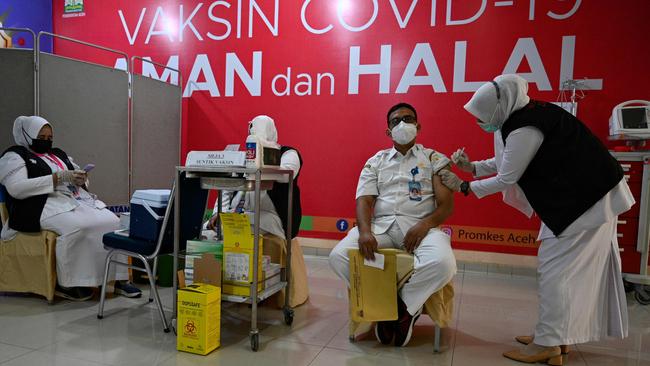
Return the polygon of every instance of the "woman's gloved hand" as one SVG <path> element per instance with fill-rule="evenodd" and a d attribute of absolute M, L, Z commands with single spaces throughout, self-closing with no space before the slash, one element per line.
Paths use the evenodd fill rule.
<path fill-rule="evenodd" d="M 459 149 L 451 155 L 451 159 L 454 164 L 460 169 L 467 172 L 474 172 L 474 165 L 470 160 L 468 156 L 464 151 L 464 148 Z"/>
<path fill-rule="evenodd" d="M 69 183 L 73 184 L 77 186 L 81 186 L 85 184 L 87 177 L 87 173 L 82 170 L 66 170 L 62 171 L 58 171 L 56 172 L 58 184 L 65 183 Z"/>
<path fill-rule="evenodd" d="M 442 169 L 438 174 L 441 178 L 442 183 L 451 190 L 455 192 L 460 192 L 460 187 L 463 181 L 454 173 L 447 169 Z"/>

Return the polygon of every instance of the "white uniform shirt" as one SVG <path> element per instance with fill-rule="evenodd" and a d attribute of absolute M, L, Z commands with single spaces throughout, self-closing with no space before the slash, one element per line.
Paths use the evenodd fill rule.
<path fill-rule="evenodd" d="M 449 164 L 449 159 L 443 155 L 416 143 L 404 156 L 394 148 L 380 151 L 367 161 L 360 175 L 357 187 L 356 198 L 363 196 L 376 196 L 372 225 L 373 234 L 384 234 L 395 221 L 404 234 L 422 219 L 432 213 L 436 207 L 432 178 L 433 174 Z M 414 179 L 421 184 L 421 201 L 411 200 L 409 193 L 409 182 Z M 418 167 L 418 175 L 412 176 L 411 169 Z"/>
<path fill-rule="evenodd" d="M 474 162 L 476 177 L 497 174 L 493 177 L 471 182 L 469 188 L 480 198 L 499 191 L 503 192 L 504 202 L 516 208 L 528 216 L 532 217 L 533 209 L 517 183 L 536 154 L 544 139 L 543 133 L 537 128 L 528 126 L 514 130 L 507 136 L 505 148 L 500 131 L 496 132 L 494 137 L 495 149 L 495 158 Z M 561 236 L 573 234 L 599 226 L 609 221 L 614 217 L 628 210 L 636 202 L 624 178 L 592 207 L 584 213 L 562 232 Z M 551 230 L 542 222 L 537 240 L 547 239 L 555 236 Z"/>
<path fill-rule="evenodd" d="M 78 189 L 79 196 L 76 199 L 66 184 L 61 183 L 54 187 L 51 175 L 29 179 L 25 162 L 21 156 L 13 152 L 8 152 L 0 158 L 0 184 L 4 185 L 11 196 L 17 199 L 23 199 L 37 195 L 47 194 L 48 196 L 41 215 L 40 220 L 44 220 L 57 214 L 74 210 L 81 202 L 92 202 L 91 206 L 100 209 L 107 207 L 102 201 L 94 199 L 89 193 L 82 189 Z M 44 154 L 43 161 L 47 163 L 53 173 L 62 170 L 54 161 L 64 164 L 56 155 Z M 2 231 L 2 239 L 7 240 L 12 239 L 16 232 L 5 225 Z M 70 156 L 69 158 L 75 169 L 79 169 Z"/>
<path fill-rule="evenodd" d="M 274 206 L 272 201 L 266 191 L 263 191 L 260 196 L 260 229 L 264 231 L 279 237 L 285 239 L 285 234 L 281 220 Z M 255 196 L 254 192 L 242 192 L 222 191 L 222 212 L 234 212 L 243 196 L 244 202 L 243 208 L 245 212 L 249 217 L 252 226 L 254 222 L 254 210 Z M 289 169 L 293 171 L 294 180 L 301 168 L 300 160 L 295 150 L 289 150 L 282 154 L 280 165 L 281 169 Z M 218 205 L 216 203 L 212 214 L 216 214 Z M 285 175 L 284 182 L 288 181 Z"/>
<path fill-rule="evenodd" d="M 533 210 L 524 193 L 517 183 L 521 176 L 543 142 L 544 137 L 542 132 L 534 127 L 524 127 L 511 132 L 507 138 L 505 148 L 500 130 L 494 133 L 494 145 L 495 157 L 474 163 L 476 177 L 481 177 L 496 174 L 496 176 L 486 179 L 470 182 L 470 188 L 479 198 L 498 192 L 502 192 L 504 202 L 520 211 L 530 218 L 533 214 Z"/>

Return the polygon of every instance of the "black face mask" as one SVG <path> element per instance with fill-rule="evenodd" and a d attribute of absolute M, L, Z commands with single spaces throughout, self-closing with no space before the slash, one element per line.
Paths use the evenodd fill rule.
<path fill-rule="evenodd" d="M 30 147 L 34 152 L 42 154 L 45 153 L 49 152 L 52 148 L 52 140 L 32 139 L 32 143 Z"/>

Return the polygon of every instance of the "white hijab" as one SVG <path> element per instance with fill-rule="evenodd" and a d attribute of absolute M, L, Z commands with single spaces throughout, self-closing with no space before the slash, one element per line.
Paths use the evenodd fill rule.
<path fill-rule="evenodd" d="M 37 138 L 40 131 L 45 125 L 50 125 L 48 121 L 41 117 L 37 116 L 19 116 L 15 121 L 13 127 L 13 136 L 16 143 L 18 145 L 28 148 L 32 145 L 32 140 Z"/>
<path fill-rule="evenodd" d="M 259 138 L 263 142 L 265 146 L 278 148 L 281 146 L 277 143 L 278 139 L 277 130 L 274 123 L 274 120 L 268 116 L 264 115 L 260 115 L 253 118 L 250 122 L 250 129 L 249 133 Z"/>
<path fill-rule="evenodd" d="M 12 131 L 15 142 L 17 145 L 29 148 L 32 142 L 32 139 L 36 139 L 42 127 L 49 124 L 45 119 L 37 116 L 20 116 L 15 120 Z M 3 179 L 16 170 L 24 166 L 24 162 L 22 158 L 17 158 L 18 163 L 11 162 L 12 160 L 6 154 L 1 157 L 4 160 L 0 164 L 0 179 Z M 14 234 L 9 234 L 3 231 L 2 236 L 3 238 L 9 238 Z"/>
<path fill-rule="evenodd" d="M 496 77 L 493 82 L 484 83 L 474 94 L 468 103 L 464 107 L 468 112 L 483 122 L 500 128 L 512 113 L 522 108 L 529 103 L 530 99 L 527 94 L 528 90 L 528 82 L 523 78 L 514 74 L 507 74 Z M 497 85 L 498 87 L 499 97 L 497 99 Z"/>
<path fill-rule="evenodd" d="M 497 89 L 491 81 L 483 85 L 478 89 L 470 100 L 464 107 L 467 111 L 483 122 L 496 126 L 500 128 L 511 114 L 527 105 L 531 99 L 527 96 L 528 86 L 527 81 L 518 75 L 510 74 L 498 76 L 494 80 L 499 88 L 499 96 L 497 100 Z M 509 186 L 502 193 L 503 201 L 523 213 L 530 218 L 534 212 L 523 191 L 518 184 Z M 499 130 L 494 135 L 494 158 L 498 170 L 502 163 L 504 144 Z"/>

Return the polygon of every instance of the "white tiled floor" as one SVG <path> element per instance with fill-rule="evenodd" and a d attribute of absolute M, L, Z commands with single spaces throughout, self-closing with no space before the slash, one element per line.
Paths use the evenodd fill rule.
<path fill-rule="evenodd" d="M 429 318 L 421 317 L 416 326 L 414 338 L 406 349 L 379 345 L 372 336 L 352 344 L 348 340 L 347 295 L 343 283 L 334 276 L 323 257 L 307 257 L 310 286 L 310 301 L 295 310 L 295 319 L 292 328 L 283 325 L 281 311 L 270 307 L 260 309 L 260 352 L 250 351 L 248 336 L 250 310 L 244 305 L 223 304 L 221 348 L 204 357 L 175 351 L 175 335 L 163 333 L 156 309 L 144 299 L 112 298 L 107 303 L 105 319 L 96 319 L 97 301 L 74 303 L 62 301 L 50 306 L 42 298 L 21 296 L 0 296 L 0 365 L 243 365 L 313 365 L 361 365 L 376 366 L 402 364 L 407 365 L 520 365 L 502 357 L 501 352 L 518 347 L 512 337 L 519 334 L 529 334 L 535 323 L 537 307 L 535 278 L 490 272 L 459 272 L 455 279 L 455 317 L 452 326 L 442 331 L 442 354 L 432 354 L 433 326 Z M 569 365 L 650 365 L 650 306 L 641 306 L 629 297 L 630 335 L 626 340 L 612 340 L 575 347 L 564 362 Z M 171 308 L 171 290 L 162 289 L 162 298 L 167 308 Z"/>

